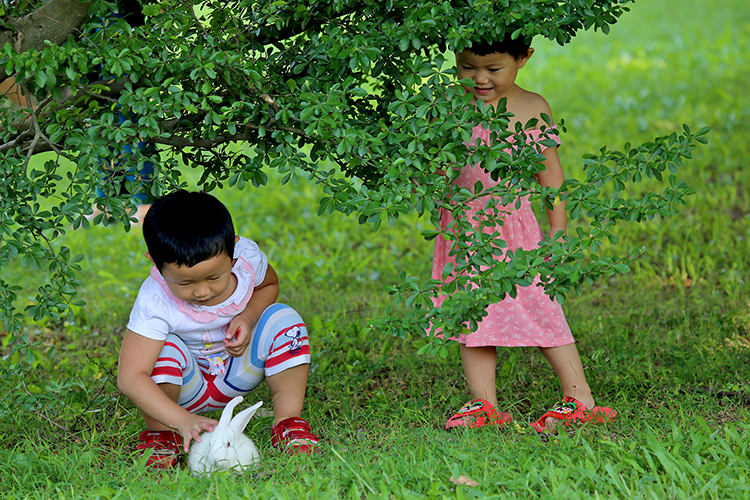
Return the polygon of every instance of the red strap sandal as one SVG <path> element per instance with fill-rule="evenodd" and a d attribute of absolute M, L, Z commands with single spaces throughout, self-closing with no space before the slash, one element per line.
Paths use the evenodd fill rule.
<path fill-rule="evenodd" d="M 168 469 L 175 468 L 181 456 L 182 438 L 180 434 L 172 431 L 144 431 L 139 434 L 139 443 L 135 449 L 142 450 L 144 454 L 147 449 L 151 449 L 151 454 L 147 460 L 146 465 L 148 467 L 158 469 Z"/>
<path fill-rule="evenodd" d="M 597 423 L 614 422 L 617 415 L 616 411 L 608 407 L 595 407 L 589 410 L 579 401 L 571 397 L 565 397 L 563 401 L 557 403 L 536 421 L 530 424 L 538 433 L 549 432 L 552 430 L 546 426 L 546 418 L 552 418 L 560 420 L 563 425 L 567 426 L 571 426 L 576 423 Z"/>
<path fill-rule="evenodd" d="M 512 420 L 512 414 L 504 412 L 498 412 L 496 408 L 487 401 L 483 399 L 477 399 L 467 403 L 454 415 L 445 423 L 445 429 L 448 430 L 458 427 L 478 428 L 485 426 L 493 426 L 502 427 Z"/>
<path fill-rule="evenodd" d="M 319 437 L 312 433 L 309 423 L 303 419 L 298 417 L 291 417 L 281 421 L 272 428 L 272 445 L 284 451 L 289 454 L 310 454 L 321 451 L 317 447 Z"/>

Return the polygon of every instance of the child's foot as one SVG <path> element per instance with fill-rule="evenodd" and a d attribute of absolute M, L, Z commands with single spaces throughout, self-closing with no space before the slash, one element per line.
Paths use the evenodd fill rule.
<path fill-rule="evenodd" d="M 172 431 L 145 431 L 140 433 L 138 440 L 142 442 L 136 446 L 136 449 L 143 450 L 142 454 L 151 449 L 151 454 L 146 463 L 147 467 L 158 469 L 170 469 L 176 467 L 180 457 L 182 444 L 182 438 L 180 434 Z"/>
<path fill-rule="evenodd" d="M 511 414 L 503 412 L 498 412 L 496 408 L 490 403 L 483 399 L 477 399 L 467 403 L 454 415 L 445 423 L 445 429 L 449 430 L 456 427 L 461 427 L 476 428 L 486 426 L 493 426 L 502 427 L 513 419 Z"/>
<path fill-rule="evenodd" d="M 530 425 L 538 432 L 554 432 L 557 425 L 561 420 L 563 425 L 569 426 L 575 423 L 579 423 L 596 422 L 601 423 L 614 421 L 617 414 L 616 410 L 606 407 L 597 407 L 593 406 L 593 399 L 590 400 L 592 406 L 588 407 L 576 399 L 571 397 L 565 397 L 563 401 L 557 403 L 539 419 Z"/>
<path fill-rule="evenodd" d="M 311 432 L 311 428 L 308 422 L 299 417 L 291 417 L 281 421 L 272 427 L 272 445 L 289 454 L 310 454 L 319 450 L 317 446 L 319 439 L 316 435 Z"/>
<path fill-rule="evenodd" d="M 590 394 L 586 397 L 580 397 L 580 399 L 569 397 L 564 397 L 563 401 L 556 403 L 550 411 L 557 407 L 564 404 L 574 402 L 581 411 L 585 411 L 594 407 L 594 399 Z M 555 427 L 560 419 L 552 416 L 546 418 L 544 424 L 547 432 L 554 431 Z"/>

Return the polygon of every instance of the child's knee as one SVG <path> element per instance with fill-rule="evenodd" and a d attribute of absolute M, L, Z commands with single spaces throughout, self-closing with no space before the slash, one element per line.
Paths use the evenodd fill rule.
<path fill-rule="evenodd" d="M 266 376 L 271 376 L 298 365 L 310 363 L 310 349 L 307 329 L 300 315 L 292 308 L 284 304 L 273 304 L 264 312 L 256 332 L 264 341 L 259 353 L 259 357 L 264 363 L 264 369 Z"/>

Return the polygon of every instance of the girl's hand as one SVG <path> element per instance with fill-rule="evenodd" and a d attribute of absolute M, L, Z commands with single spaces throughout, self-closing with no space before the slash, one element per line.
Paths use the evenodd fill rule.
<path fill-rule="evenodd" d="M 217 420 L 212 419 L 195 414 L 187 413 L 178 429 L 177 429 L 183 438 L 184 451 L 188 453 L 189 451 L 191 439 L 194 439 L 197 443 L 201 441 L 199 436 L 201 432 L 207 431 L 209 432 L 213 431 L 218 424 Z"/>
<path fill-rule="evenodd" d="M 239 315 L 232 319 L 225 334 L 224 345 L 231 357 L 239 357 L 243 355 L 249 344 L 251 339 L 252 326 L 249 319 L 245 316 Z"/>

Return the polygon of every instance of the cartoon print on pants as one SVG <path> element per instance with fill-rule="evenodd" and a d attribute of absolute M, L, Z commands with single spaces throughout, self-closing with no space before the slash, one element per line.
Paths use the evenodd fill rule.
<path fill-rule="evenodd" d="M 302 348 L 302 340 L 299 338 L 302 336 L 302 332 L 299 326 L 295 326 L 285 331 L 284 335 L 292 339 L 289 348 L 289 353 L 294 353 L 298 351 Z"/>

